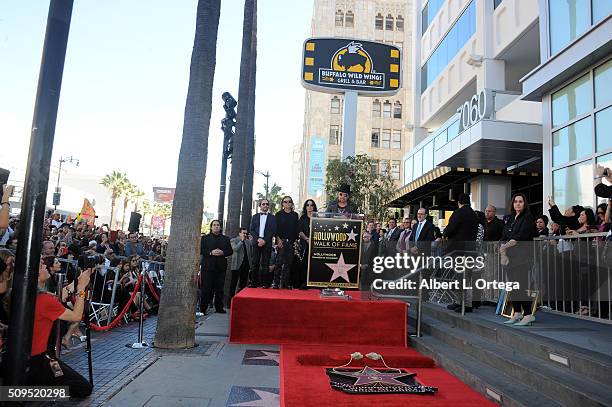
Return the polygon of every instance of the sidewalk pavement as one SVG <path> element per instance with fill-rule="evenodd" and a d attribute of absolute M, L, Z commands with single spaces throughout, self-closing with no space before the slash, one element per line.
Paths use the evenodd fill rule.
<path fill-rule="evenodd" d="M 229 335 L 229 314 L 215 314 L 208 315 L 196 331 L 196 341 L 200 346 L 192 350 L 168 351 L 155 349 L 153 353 L 159 357 L 144 371 L 103 405 L 120 407 L 129 406 L 252 406 L 275 407 L 280 405 L 279 376 L 279 364 L 280 354 L 278 346 L 262 345 L 232 345 L 228 343 Z"/>

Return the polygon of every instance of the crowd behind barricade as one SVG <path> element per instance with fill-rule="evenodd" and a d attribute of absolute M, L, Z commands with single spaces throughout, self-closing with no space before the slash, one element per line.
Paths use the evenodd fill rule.
<path fill-rule="evenodd" d="M 72 396 L 85 397 L 91 392 L 91 385 L 58 358 L 60 351 L 57 346 L 68 349 L 85 340 L 83 317 L 85 310 L 85 299 L 89 300 L 90 328 L 97 330 L 106 330 L 123 322 L 140 319 L 140 301 L 144 308 L 143 318 L 157 312 L 163 279 L 163 266 L 167 244 L 165 237 L 149 237 L 136 232 L 110 231 L 108 225 L 95 226 L 86 220 L 63 219 L 58 212 L 49 211 L 43 225 L 41 254 L 30 367 L 29 384 L 68 385 Z M 9 200 L 13 187 L 3 186 L 0 214 L 0 359 L 5 352 L 6 336 L 11 320 L 10 303 L 15 255 L 19 242 L 19 216 L 11 217 Z M 143 298 L 140 283 L 146 284 Z M 110 305 L 113 292 L 115 306 Z M 55 342 L 59 335 L 60 343 Z"/>

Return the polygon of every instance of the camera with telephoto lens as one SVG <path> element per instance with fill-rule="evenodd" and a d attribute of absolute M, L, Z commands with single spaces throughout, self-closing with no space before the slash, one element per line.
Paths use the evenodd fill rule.
<path fill-rule="evenodd" d="M 95 268 L 96 266 L 104 263 L 104 256 L 102 255 L 95 255 L 91 256 L 85 255 L 80 255 L 78 261 L 78 265 L 80 269 L 84 270 L 92 268 Z"/>

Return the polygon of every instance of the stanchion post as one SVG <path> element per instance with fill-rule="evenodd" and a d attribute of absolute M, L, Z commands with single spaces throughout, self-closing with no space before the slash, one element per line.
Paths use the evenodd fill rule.
<path fill-rule="evenodd" d="M 145 271 L 143 267 L 140 275 L 141 283 L 140 291 L 141 295 L 139 307 L 140 312 L 139 327 L 138 338 L 138 342 L 131 344 L 126 344 L 126 348 L 127 347 L 134 349 L 146 348 L 150 346 L 144 341 L 144 320 L 143 316 L 144 310 L 145 290 L 145 286 L 146 282 Z"/>
<path fill-rule="evenodd" d="M 61 353 L 61 337 L 62 339 L 61 330 L 61 321 L 58 319 L 55 323 L 56 334 L 55 343 L 55 354 L 57 359 L 60 359 Z M 62 300 L 62 292 L 65 273 L 57 273 L 57 288 L 56 292 L 60 303 Z"/>

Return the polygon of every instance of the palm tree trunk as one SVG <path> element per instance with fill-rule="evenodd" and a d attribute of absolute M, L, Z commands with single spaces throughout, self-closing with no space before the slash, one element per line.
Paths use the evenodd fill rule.
<path fill-rule="evenodd" d="M 252 41 L 254 6 L 255 0 L 245 0 L 244 11 L 242 49 L 240 71 L 240 77 L 238 97 L 238 107 L 236 129 L 236 133 L 233 139 L 232 163 L 228 196 L 228 205 L 227 220 L 225 230 L 225 234 L 229 236 L 233 236 L 237 235 L 240 226 L 240 221 L 244 179 L 245 173 L 245 163 L 246 145 L 248 136 L 249 122 L 249 112 L 251 92 L 250 93 L 252 75 L 251 74 L 252 68 Z"/>
<path fill-rule="evenodd" d="M 241 221 L 244 226 L 248 227 L 250 223 L 252 212 L 253 182 L 254 174 L 255 138 L 254 118 L 255 120 L 255 100 L 256 78 L 257 42 L 257 0 L 254 0 L 253 21 L 253 25 L 251 43 L 251 85 L 249 89 L 251 93 L 249 100 L 249 109 L 248 132 L 245 145 L 245 174 L 243 183 L 242 198 L 242 212 Z"/>
<path fill-rule="evenodd" d="M 111 205 L 111 214 L 109 224 L 109 229 L 110 231 L 113 227 L 113 222 L 115 213 L 116 205 L 116 197 L 114 196 L 112 196 Z"/>
<path fill-rule="evenodd" d="M 199 0 L 197 8 L 196 28 L 190 68 L 190 76 L 185 111 L 182 140 L 178 163 L 176 190 L 172 214 L 172 219 L 165 266 L 166 274 L 159 310 L 155 340 L 155 346 L 162 348 L 192 348 L 195 344 L 195 314 L 197 279 L 200 255 L 200 231 L 203 213 L 203 196 L 206 171 L 209 130 L 212 107 L 212 93 L 214 73 L 216 64 L 216 50 L 220 8 L 220 0 Z"/>
<path fill-rule="evenodd" d="M 123 210 L 123 214 L 121 230 L 124 230 L 124 226 L 125 222 L 126 211 L 128 203 L 127 199 L 125 199 L 124 202 Z"/>

